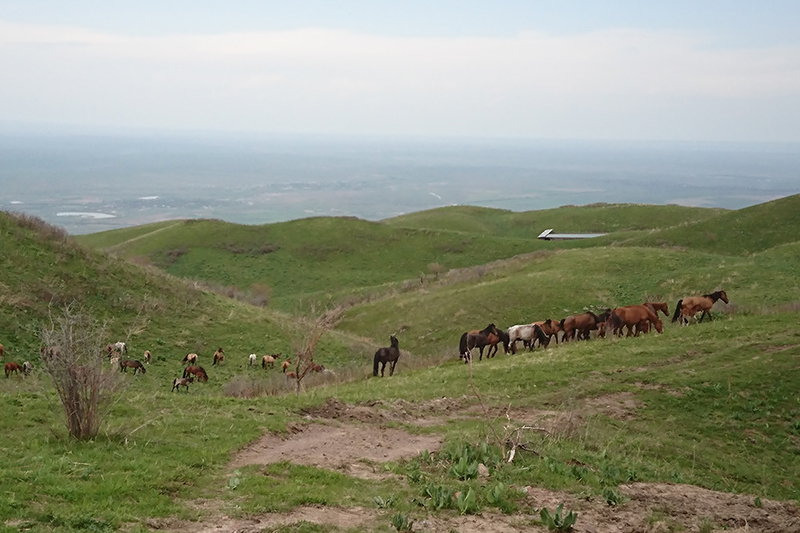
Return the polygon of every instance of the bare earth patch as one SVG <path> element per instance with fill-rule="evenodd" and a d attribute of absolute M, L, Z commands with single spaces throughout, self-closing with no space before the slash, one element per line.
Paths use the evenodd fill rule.
<path fill-rule="evenodd" d="M 317 409 L 316 415 L 326 418 L 325 423 L 312 422 L 307 425 L 295 428 L 296 432 L 287 438 L 277 434 L 269 433 L 237 454 L 232 461 L 231 468 L 254 464 L 268 464 L 284 461 L 338 471 L 364 479 L 377 479 L 391 477 L 373 465 L 410 458 L 425 450 L 434 451 L 440 447 L 443 438 L 437 435 L 415 435 L 402 430 L 368 423 L 342 423 L 340 419 L 363 422 L 383 422 L 387 420 L 373 409 L 362 407 L 348 406 L 335 399 L 331 399 Z"/>
<path fill-rule="evenodd" d="M 728 531 L 740 533 L 800 532 L 800 509 L 795 502 L 784 502 L 762 499 L 757 507 L 754 496 L 723 493 L 692 486 L 663 483 L 635 483 L 618 487 L 627 500 L 616 506 L 610 506 L 601 498 L 582 499 L 573 494 L 526 486 L 527 502 L 517 514 L 509 516 L 488 511 L 472 516 L 459 516 L 451 511 L 428 515 L 423 509 L 410 512 L 415 531 L 436 533 L 463 532 L 507 533 L 526 531 L 547 531 L 538 521 L 538 509 L 545 507 L 551 510 L 563 502 L 564 508 L 579 513 L 574 533 L 667 533 L 673 531 Z M 465 408 L 466 399 L 442 399 L 422 404 L 411 404 L 401 400 L 356 406 L 345 404 L 333 398 L 306 413 L 309 423 L 295 426 L 289 437 L 269 433 L 235 456 L 230 468 L 251 464 L 266 464 L 283 461 L 340 471 L 360 478 L 377 479 L 387 475 L 376 465 L 411 457 L 425 449 L 436 450 L 441 444 L 440 436 L 414 435 L 399 429 L 383 427 L 388 422 L 415 423 L 434 420 L 449 412 L 458 416 L 474 416 L 473 406 Z M 391 522 L 392 510 L 304 506 L 287 513 L 268 513 L 240 518 L 227 515 L 223 503 L 205 499 L 197 505 L 205 516 L 200 523 L 175 520 L 147 520 L 149 529 L 187 533 L 255 533 L 302 522 L 334 526 L 340 530 L 385 531 Z M 569 412 L 521 410 L 504 413 L 516 422 L 538 425 L 553 433 L 568 432 L 581 424 L 582 415 Z M 587 400 L 581 406 L 584 414 L 599 413 L 623 419 L 632 418 L 640 405 L 631 393 L 617 393 Z"/>

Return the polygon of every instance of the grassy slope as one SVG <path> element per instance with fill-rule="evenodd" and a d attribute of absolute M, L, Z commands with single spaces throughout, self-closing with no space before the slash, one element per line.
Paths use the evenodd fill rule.
<path fill-rule="evenodd" d="M 385 220 L 384 223 L 395 226 L 419 229 L 432 228 L 463 232 L 486 234 L 501 237 L 535 238 L 545 229 L 554 228 L 557 233 L 570 232 L 600 233 L 639 230 L 670 227 L 690 222 L 696 222 L 715 217 L 724 211 L 719 209 L 695 208 L 670 205 L 665 206 L 630 204 L 603 204 L 595 206 L 569 207 L 522 212 L 516 212 L 472 206 L 445 207 L 408 214 Z"/>
<path fill-rule="evenodd" d="M 740 255 L 756 253 L 781 244 L 797 241 L 800 233 L 800 195 L 794 195 L 769 202 L 722 214 L 716 217 L 679 227 L 664 229 L 647 233 L 631 239 L 625 244 L 636 246 L 677 246 L 723 254 Z"/>
<path fill-rule="evenodd" d="M 128 258 L 144 256 L 172 274 L 246 289 L 254 284 L 270 286 L 274 307 L 292 309 L 299 298 L 305 297 L 323 301 L 369 287 L 416 278 L 430 272 L 429 265 L 436 263 L 446 270 L 474 266 L 528 252 L 560 246 L 536 240 L 536 236 L 546 227 L 557 227 L 561 231 L 612 231 L 649 229 L 715 217 L 719 210 L 666 206 L 610 205 L 580 208 L 574 207 L 519 213 L 476 207 L 444 208 L 375 223 L 349 218 L 313 218 L 260 226 L 247 226 L 209 220 L 162 223 L 126 230 L 117 230 L 79 237 L 80 241 Z M 586 243 L 572 243 L 565 246 L 592 246 Z"/>
<path fill-rule="evenodd" d="M 311 390 L 298 400 L 291 396 L 238 400 L 221 396 L 222 383 L 247 372 L 243 358 L 255 343 L 284 338 L 267 313 L 187 289 L 183 284 L 100 255 L 51 246 L 2 217 L 3 244 L 19 262 L 3 285 L 2 328 L 13 332 L 9 360 L 36 348 L 32 329 L 46 310 L 45 296 L 57 288 L 85 298 L 112 322 L 112 330 L 120 337 L 135 322 L 143 301 L 153 301 L 145 329 L 132 339 L 135 350 L 157 345 L 156 360 L 147 375 L 133 379 L 125 401 L 112 412 L 102 436 L 87 445 L 65 441 L 57 416 L 48 410 L 49 389 L 43 377 L 1 382 L 0 401 L 5 412 L 28 412 L 26 417 L 4 417 L 0 426 L 0 446 L 8 452 L 0 483 L 11 497 L 0 500 L 0 520 L 29 520 L 36 530 L 112 530 L 127 522 L 140 523 L 147 516 L 192 516 L 182 498 L 220 497 L 245 510 L 258 510 L 281 495 L 281 510 L 304 502 L 369 506 L 373 495 L 397 493 L 400 509 L 414 511 L 410 499 L 420 491 L 415 485 L 363 482 L 309 468 L 277 465 L 262 475 L 247 467 L 237 493 L 226 491 L 224 467 L 231 453 L 268 428 L 281 429 L 301 405 L 316 404 L 332 394 L 349 401 L 458 397 L 470 394 L 464 366 L 452 359 L 438 368 L 410 371 L 407 359 L 454 352 L 459 333 L 468 327 L 481 327 L 491 319 L 502 325 L 579 310 L 588 305 L 635 303 L 648 295 L 673 300 L 687 292 L 704 292 L 722 283 L 741 311 L 795 302 L 800 243 L 786 244 L 746 258 L 699 252 L 623 247 L 563 250 L 544 242 L 552 251 L 499 264 L 471 280 L 435 283 L 350 309 L 340 331 L 378 340 L 399 331 L 402 347 L 413 351 L 401 360 L 396 377 Z M 800 429 L 800 383 L 794 368 L 800 356 L 796 312 L 773 315 L 747 314 L 688 328 L 668 327 L 664 335 L 610 342 L 582 343 L 479 363 L 475 381 L 490 405 L 571 410 L 587 398 L 624 391 L 644 402 L 634 421 L 622 422 L 602 416 L 590 417 L 577 435 L 534 443 L 543 458 L 521 457 L 496 477 L 517 485 L 534 484 L 597 494 L 605 485 L 625 482 L 633 471 L 637 480 L 679 481 L 776 498 L 799 498 L 800 475 L 795 467 Z M 217 343 L 225 345 L 230 358 L 206 386 L 195 386 L 190 395 L 169 394 L 169 381 L 180 369 L 177 359 L 190 348 L 212 349 Z M 334 334 L 320 350 L 337 365 L 352 359 L 350 335 Z M 479 439 L 480 425 L 455 422 L 439 428 L 451 441 Z M 592 467 L 591 472 L 613 473 L 605 480 L 567 466 L 574 458 Z M 45 282 L 46 292 L 30 290 Z M 304 486 L 316 486 L 313 496 Z"/>

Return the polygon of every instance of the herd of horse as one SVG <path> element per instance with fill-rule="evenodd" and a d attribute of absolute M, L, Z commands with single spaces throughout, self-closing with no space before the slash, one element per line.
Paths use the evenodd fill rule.
<path fill-rule="evenodd" d="M 519 340 L 531 351 L 536 344 L 545 348 L 553 339 L 557 344 L 561 333 L 561 342 L 589 339 L 594 330 L 599 338 L 609 334 L 620 336 L 624 333 L 628 336 L 637 336 L 643 333 L 648 333 L 652 327 L 659 333 L 663 333 L 663 325 L 659 313 L 669 318 L 669 310 L 666 302 L 646 302 L 640 305 L 633 305 L 607 309 L 598 315 L 590 311 L 584 313 L 568 316 L 558 321 L 551 319 L 525 324 L 515 325 L 504 331 L 492 323 L 482 330 L 474 330 L 463 333 L 459 341 L 459 356 L 466 363 L 470 362 L 473 348 L 479 348 L 479 361 L 483 358 L 484 348 L 488 347 L 487 358 L 494 357 L 498 350 L 498 346 L 502 343 L 505 353 L 516 353 Z M 728 304 L 728 297 L 723 289 L 706 295 L 685 297 L 677 302 L 672 320 L 687 326 L 693 318 L 700 322 L 707 316 L 711 318 L 710 309 L 719 299 Z"/>

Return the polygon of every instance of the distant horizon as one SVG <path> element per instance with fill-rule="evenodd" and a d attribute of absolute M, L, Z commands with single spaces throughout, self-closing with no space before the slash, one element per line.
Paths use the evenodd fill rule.
<path fill-rule="evenodd" d="M 0 210 L 29 212 L 76 235 L 173 219 L 215 218 L 242 224 L 265 224 L 315 216 L 351 216 L 374 221 L 443 206 L 470 205 L 504 209 L 517 212 L 598 203 L 672 204 L 701 207 L 741 208 L 800 192 L 800 145 L 772 144 L 536 140 L 387 138 L 251 136 L 243 137 L 204 137 L 128 135 L 12 135 L 0 133 Z"/>

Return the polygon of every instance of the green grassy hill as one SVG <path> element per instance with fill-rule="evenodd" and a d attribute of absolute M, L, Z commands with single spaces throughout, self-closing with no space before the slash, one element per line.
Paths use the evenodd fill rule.
<path fill-rule="evenodd" d="M 628 240 L 625 244 L 636 246 L 669 246 L 682 247 L 728 255 L 744 255 L 759 252 L 782 244 L 800 241 L 800 195 L 795 195 L 733 211 L 705 220 L 697 221 L 677 227 L 655 230 Z"/>
<path fill-rule="evenodd" d="M 253 286 L 269 288 L 274 308 L 294 310 L 300 300 L 331 301 L 355 294 L 362 298 L 365 289 L 371 287 L 380 292 L 384 284 L 416 279 L 448 270 L 476 266 L 526 253 L 556 248 L 594 246 L 599 243 L 549 243 L 535 239 L 542 230 L 553 227 L 561 231 L 596 232 L 624 232 L 665 227 L 714 218 L 721 210 L 690 208 L 675 206 L 603 205 L 514 213 L 500 210 L 471 207 L 442 208 L 376 223 L 350 218 L 312 218 L 259 226 L 245 226 L 214 220 L 180 221 L 106 232 L 77 237 L 80 242 L 138 262 L 149 262 L 176 276 L 201 280 L 245 290 Z"/>
<path fill-rule="evenodd" d="M 718 227 L 720 241 L 737 242 L 724 231 L 758 227 L 786 217 L 795 197 L 729 213 L 667 207 L 609 206 L 549 210 L 584 220 L 570 227 L 565 216 L 549 226 L 561 231 L 615 231 L 605 238 L 579 243 L 538 242 L 514 226 L 507 211 L 455 209 L 376 224 L 352 219 L 310 219 L 254 228 L 213 221 L 177 221 L 84 237 L 80 241 L 113 251 L 111 255 L 85 248 L 48 225 L 0 214 L 6 273 L 0 285 L 0 340 L 6 347 L 6 360 L 38 360 L 38 330 L 51 309 L 75 300 L 108 325 L 110 340 L 127 340 L 135 354 L 149 348 L 156 358 L 145 375 L 131 376 L 123 401 L 115 406 L 97 438 L 89 442 L 69 441 L 60 422 L 51 385 L 41 371 L 26 379 L 0 379 L 0 409 L 13 415 L 0 418 L 0 447 L 6 453 L 0 475 L 0 531 L 146 531 L 215 516 L 254 516 L 304 505 L 373 508 L 378 495 L 395 502 L 368 531 L 389 531 L 392 513 L 451 520 L 459 510 L 429 511 L 421 497 L 431 485 L 454 491 L 474 490 L 482 510 L 530 518 L 533 504 L 518 489 L 529 485 L 562 492 L 579 502 L 598 502 L 609 521 L 628 511 L 622 487 L 629 482 L 689 483 L 717 490 L 747 494 L 754 514 L 773 505 L 768 499 L 799 500 L 800 397 L 798 308 L 800 241 L 775 231 L 757 250 L 712 249 L 690 239 L 699 227 Z M 393 427 L 443 436 L 443 450 L 434 456 L 370 465 L 377 471 L 397 475 L 364 481 L 337 471 L 285 462 L 230 470 L 231 456 L 268 430 L 296 433 L 309 423 L 307 412 L 334 395 Z M 473 384 L 455 352 L 460 333 L 494 322 L 500 327 L 602 307 L 662 299 L 672 308 L 679 297 L 713 291 L 725 287 L 731 302 L 715 308 L 714 321 L 682 328 L 666 321 L 663 335 L 578 342 L 475 362 Z M 342 321 L 319 345 L 316 359 L 337 372 L 339 379 L 291 395 L 280 371 L 247 368 L 247 353 L 294 352 L 287 333 L 301 318 L 198 290 L 194 284 L 141 264 L 148 261 L 184 278 L 214 280 L 224 284 L 269 283 L 285 309 L 308 297 L 329 302 L 354 294 Z M 566 430 L 535 432 L 512 464 L 496 460 L 499 443 L 491 432 L 532 422 L 525 413 L 554 413 L 573 421 Z M 181 394 L 170 392 L 171 379 L 181 372 L 180 357 L 197 350 L 212 379 Z M 395 332 L 404 351 L 393 378 L 371 379 L 370 355 Z M 491 480 L 462 480 L 452 474 L 466 443 L 476 448 L 491 468 Z M 457 405 L 426 426 L 412 418 L 386 421 L 381 416 L 397 404 L 411 413 L 424 409 L 419 402 L 445 400 Z M 678 528 L 677 518 L 653 513 L 645 523 Z M 345 528 L 300 524 L 280 531 L 341 531 Z M 684 243 L 635 242 L 664 231 Z M 211 369 L 210 355 L 217 346 L 225 346 L 226 363 Z M 602 407 L 622 397 L 627 408 L 623 418 Z M 500 482 L 508 490 L 500 503 L 488 492 Z M 434 277 L 427 266 L 436 260 L 446 269 Z M 709 528 L 732 525 L 712 517 Z M 484 418 L 475 391 L 492 416 Z M 437 215 L 449 221 L 436 228 Z"/>

